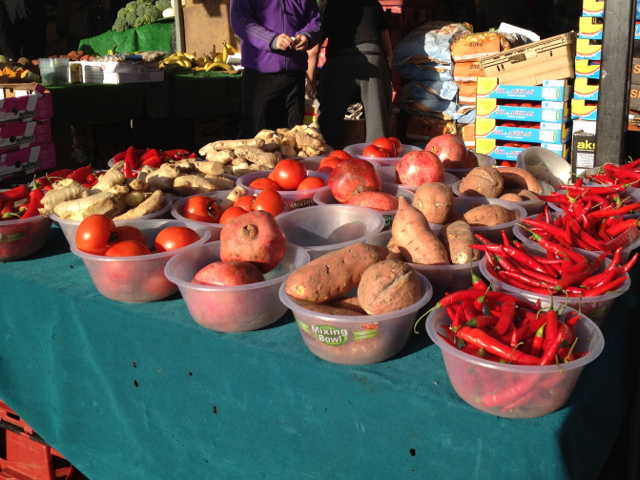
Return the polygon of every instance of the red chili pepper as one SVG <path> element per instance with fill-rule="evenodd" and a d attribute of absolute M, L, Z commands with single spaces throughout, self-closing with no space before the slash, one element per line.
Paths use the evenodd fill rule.
<path fill-rule="evenodd" d="M 511 328 L 515 314 L 516 306 L 515 302 L 511 301 L 507 301 L 502 304 L 499 320 L 494 327 L 494 329 L 498 335 L 505 335 Z"/>
<path fill-rule="evenodd" d="M 563 338 L 563 333 L 558 331 L 554 339 L 544 346 L 544 352 L 542 356 L 539 360 L 538 365 L 542 366 L 551 364 L 559 348 Z M 547 323 L 547 329 L 550 327 Z"/>
<path fill-rule="evenodd" d="M 192 159 L 198 158 L 197 157 L 197 153 L 193 152 L 191 153 L 187 156 L 187 158 Z"/>
<path fill-rule="evenodd" d="M 124 160 L 123 173 L 126 178 L 133 178 L 133 171 L 138 161 L 137 156 L 136 149 L 133 147 L 129 147 L 127 150 L 125 159 Z"/>
<path fill-rule="evenodd" d="M 523 353 L 502 343 L 491 337 L 486 333 L 480 329 L 463 326 L 457 331 L 457 336 L 467 342 L 482 348 L 488 352 L 497 355 L 501 358 L 515 364 L 528 365 L 536 365 L 539 359 Z"/>
<path fill-rule="evenodd" d="M 632 204 L 617 208 L 618 209 L 604 210 L 599 210 L 593 211 L 588 214 L 591 219 L 598 219 L 605 218 L 611 216 L 623 215 L 632 211 L 640 209 L 640 201 Z"/>
<path fill-rule="evenodd" d="M 629 227 L 633 226 L 640 227 L 640 220 L 635 218 L 623 220 L 619 217 L 619 221 L 608 227 L 606 231 L 610 236 L 615 237 L 625 231 Z M 613 216 L 609 218 L 614 218 Z"/>
<path fill-rule="evenodd" d="M 543 344 L 545 350 L 550 343 L 554 340 L 558 332 L 558 325 L 557 314 L 555 310 L 549 310 L 546 315 L 546 325 L 545 338 Z"/>
<path fill-rule="evenodd" d="M 604 260 L 609 254 L 605 252 L 589 263 L 587 267 L 582 271 L 564 276 L 557 282 L 555 290 L 561 291 L 572 285 L 580 285 L 582 281 L 594 274 Z"/>
<path fill-rule="evenodd" d="M 161 167 L 163 163 L 162 159 L 158 156 L 156 156 L 145 159 L 142 163 L 143 166 L 148 166 L 154 168 L 159 168 Z"/>
<path fill-rule="evenodd" d="M 21 200 L 27 198 L 29 194 L 29 189 L 24 185 L 20 185 L 4 192 L 0 192 L 0 199 L 4 202 L 8 200 L 15 201 Z"/>
<path fill-rule="evenodd" d="M 113 157 L 114 162 L 122 161 L 125 160 L 127 153 L 127 151 L 126 151 L 115 154 Z"/>
<path fill-rule="evenodd" d="M 636 252 L 627 263 L 616 270 L 616 277 L 623 275 L 629 272 L 629 271 L 637 261 L 639 255 L 638 252 Z"/>
<path fill-rule="evenodd" d="M 473 328 L 493 327 L 499 321 L 498 317 L 491 315 L 479 315 L 474 317 L 463 324 L 462 326 L 475 327 Z"/>
<path fill-rule="evenodd" d="M 140 156 L 139 160 L 143 162 L 148 159 L 154 157 L 160 157 L 160 153 L 155 149 L 152 148 L 147 150 Z"/>
<path fill-rule="evenodd" d="M 640 230 L 635 226 L 626 227 L 628 228 L 608 242 L 602 244 L 602 250 L 609 252 L 614 250 L 620 247 L 625 247 L 629 245 L 640 237 Z"/>
<path fill-rule="evenodd" d="M 26 211 L 22 214 L 21 218 L 24 219 L 32 217 L 39 215 L 38 209 L 43 207 L 41 201 L 44 196 L 44 191 L 40 189 L 35 189 L 30 192 L 29 197 L 29 203 Z"/>
<path fill-rule="evenodd" d="M 529 354 L 535 357 L 538 357 L 543 348 L 544 334 L 546 324 L 543 324 L 536 332 L 533 340 L 531 348 Z"/>
<path fill-rule="evenodd" d="M 82 184 L 85 183 L 87 176 L 93 172 L 91 166 L 85 166 L 77 169 L 66 177 L 68 178 Z"/>
<path fill-rule="evenodd" d="M 480 398 L 481 404 L 487 407 L 495 407 L 509 404 L 514 401 L 521 398 L 531 391 L 540 378 L 541 374 L 528 374 L 520 381 L 506 387 L 494 393 L 483 394 Z"/>
<path fill-rule="evenodd" d="M 12 219 L 17 216 L 16 211 L 13 200 L 4 200 L 1 206 L 0 214 L 0 218 L 4 220 L 8 219 Z"/>
<path fill-rule="evenodd" d="M 575 263 L 585 261 L 585 257 L 574 251 L 566 248 L 556 243 L 551 242 L 541 238 L 539 239 L 533 239 L 541 246 L 546 250 L 552 252 L 553 254 L 563 258 L 568 258 Z"/>
<path fill-rule="evenodd" d="M 189 153 L 190 152 L 184 149 L 175 149 L 173 150 L 166 150 L 161 152 L 161 153 L 170 157 L 177 155 L 181 156 L 188 155 Z"/>
<path fill-rule="evenodd" d="M 627 279 L 626 275 L 616 278 L 610 282 L 602 285 L 598 287 L 586 290 L 583 296 L 586 297 L 593 297 L 603 295 L 608 292 L 613 291 L 620 287 L 625 283 Z"/>
<path fill-rule="evenodd" d="M 518 328 L 517 337 L 520 340 L 527 338 L 533 335 L 547 322 L 548 312 L 536 318 L 524 325 Z"/>

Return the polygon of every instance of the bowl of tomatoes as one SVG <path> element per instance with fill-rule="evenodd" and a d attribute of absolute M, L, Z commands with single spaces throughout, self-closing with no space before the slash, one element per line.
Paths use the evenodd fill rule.
<path fill-rule="evenodd" d="M 418 151 L 423 149 L 412 145 L 402 144 L 396 137 L 381 137 L 370 143 L 363 143 L 355 144 L 345 147 L 344 151 L 355 158 L 364 159 L 372 159 L 381 164 L 381 166 L 396 165 L 404 155 L 412 151 Z"/>
<path fill-rule="evenodd" d="M 171 215 L 176 219 L 188 225 L 203 226 L 207 228 L 211 235 L 209 242 L 219 240 L 221 231 L 227 221 L 237 216 L 256 210 L 266 210 L 275 217 L 287 212 L 288 208 L 278 191 L 265 190 L 256 195 L 247 194 L 234 201 L 229 200 L 229 191 L 220 191 L 186 197 L 179 200 L 172 206 Z"/>
<path fill-rule="evenodd" d="M 189 226 L 177 220 L 163 219 L 139 220 L 134 223 L 127 221 L 117 225 L 109 218 L 102 215 L 93 215 L 84 219 L 78 228 L 76 237 L 70 245 L 71 252 L 82 259 L 98 291 L 106 297 L 116 301 L 128 303 L 148 303 L 170 296 L 178 291 L 178 287 L 167 279 L 164 273 L 164 268 L 168 261 L 182 251 L 202 245 L 210 239 L 210 233 L 207 228 L 199 226 Z"/>
<path fill-rule="evenodd" d="M 257 194 L 264 190 L 274 190 L 280 194 L 289 210 L 293 210 L 315 205 L 313 198 L 317 193 L 328 189 L 327 182 L 329 174 L 306 169 L 299 161 L 291 159 L 284 159 L 277 164 L 274 170 L 268 171 L 259 171 L 238 177 L 237 185 L 245 188 L 250 195 Z"/>

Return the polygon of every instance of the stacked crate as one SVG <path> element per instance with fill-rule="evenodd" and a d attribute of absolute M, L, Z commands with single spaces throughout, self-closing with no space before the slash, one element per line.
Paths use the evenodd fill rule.
<path fill-rule="evenodd" d="M 0 86 L 0 181 L 14 177 L 56 167 L 55 149 L 52 140 L 50 120 L 53 114 L 53 106 L 50 92 L 38 84 L 5 84 Z"/>
<path fill-rule="evenodd" d="M 571 135 L 571 126 L 569 110 L 569 101 L 571 97 L 571 88 L 566 80 L 544 80 L 542 86 L 501 85 L 495 77 L 478 78 L 476 121 L 476 152 L 490 156 L 498 160 L 516 161 L 519 154 L 527 147 L 538 146 L 549 150 L 564 158 L 568 157 L 569 150 L 568 145 Z"/>

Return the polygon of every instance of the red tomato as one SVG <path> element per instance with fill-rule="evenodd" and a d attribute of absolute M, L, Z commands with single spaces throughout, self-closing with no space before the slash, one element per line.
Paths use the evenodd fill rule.
<path fill-rule="evenodd" d="M 394 137 L 388 137 L 389 140 L 394 144 L 396 151 L 396 156 L 401 156 L 402 154 L 402 144 L 400 140 L 398 138 Z"/>
<path fill-rule="evenodd" d="M 197 241 L 201 238 L 199 236 L 193 229 L 186 227 L 169 227 L 162 230 L 156 237 L 154 243 L 155 252 L 162 252 L 169 251 L 184 247 Z"/>
<path fill-rule="evenodd" d="M 341 160 L 341 159 L 337 158 L 332 155 L 322 159 L 320 163 L 318 171 L 325 173 L 330 173 Z"/>
<path fill-rule="evenodd" d="M 248 213 L 246 210 L 240 207 L 232 206 L 223 212 L 219 220 L 219 224 L 226 224 L 230 220 L 241 215 Z"/>
<path fill-rule="evenodd" d="M 247 212 L 251 212 L 253 208 L 253 203 L 255 199 L 255 196 L 249 195 L 245 195 L 241 197 L 234 203 L 234 207 L 239 207 L 243 209 Z"/>
<path fill-rule="evenodd" d="M 326 185 L 325 181 L 321 178 L 317 177 L 308 177 L 299 184 L 297 189 L 298 191 L 309 190 L 313 189 L 320 188 Z"/>
<path fill-rule="evenodd" d="M 277 182 L 273 179 L 267 177 L 263 177 L 252 181 L 248 187 L 260 190 L 264 190 L 266 189 L 279 191 L 281 188 Z"/>
<path fill-rule="evenodd" d="M 284 159 L 277 163 L 273 173 L 276 181 L 282 190 L 287 190 L 289 191 L 296 190 L 298 186 L 307 176 L 306 168 L 298 161 L 293 159 Z"/>
<path fill-rule="evenodd" d="M 389 157 L 396 157 L 396 148 L 393 142 L 386 137 L 381 137 L 373 141 L 371 145 L 377 146 L 377 147 L 381 148 L 387 152 Z"/>
<path fill-rule="evenodd" d="M 115 225 L 112 219 L 100 214 L 96 214 L 83 219 L 76 232 L 75 241 L 77 248 L 83 252 L 98 255 L 104 255 L 111 245 L 110 242 L 115 231 Z"/>
<path fill-rule="evenodd" d="M 266 211 L 275 216 L 281 213 L 284 209 L 284 201 L 282 197 L 278 192 L 271 190 L 264 190 L 257 195 L 253 205 L 253 211 Z"/>
<path fill-rule="evenodd" d="M 148 247 L 144 244 L 138 241 L 134 240 L 125 240 L 117 243 L 111 247 L 105 252 L 104 256 L 119 257 L 125 257 L 132 256 L 147 255 L 151 253 Z"/>
<path fill-rule="evenodd" d="M 117 226 L 115 229 L 115 243 L 131 240 L 139 242 L 146 245 L 146 238 L 140 229 L 133 226 L 126 225 L 124 226 Z"/>
<path fill-rule="evenodd" d="M 197 196 L 190 197 L 185 204 L 183 211 L 183 216 L 188 219 L 198 221 L 209 223 L 218 223 L 220 214 L 217 203 L 214 199 L 201 195 L 195 195 Z"/>
<path fill-rule="evenodd" d="M 374 145 L 369 145 L 364 148 L 364 149 L 362 153 L 363 156 L 372 158 L 377 157 L 389 157 L 389 155 L 387 151 L 381 148 Z"/>
<path fill-rule="evenodd" d="M 513 166 L 513 162 L 511 162 L 507 160 L 503 160 L 500 162 L 500 166 L 504 166 L 509 167 Z"/>
<path fill-rule="evenodd" d="M 352 156 L 346 152 L 342 150 L 335 150 L 331 152 L 330 156 L 333 157 L 337 158 L 341 160 L 346 160 L 352 158 Z"/>
<path fill-rule="evenodd" d="M 275 174 L 276 173 L 272 170 L 267 177 L 275 182 L 277 182 Z"/>

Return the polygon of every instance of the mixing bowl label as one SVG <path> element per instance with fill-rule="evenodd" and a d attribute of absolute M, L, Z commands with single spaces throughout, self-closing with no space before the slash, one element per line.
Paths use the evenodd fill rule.
<path fill-rule="evenodd" d="M 370 323 L 362 326 L 363 330 L 350 332 L 348 329 L 322 325 L 308 325 L 297 319 L 297 323 L 302 332 L 310 336 L 315 338 L 322 343 L 332 346 L 337 346 L 345 344 L 349 339 L 349 335 L 352 334 L 352 340 L 359 342 L 371 339 L 377 335 L 378 331 L 378 323 Z"/>
<path fill-rule="evenodd" d="M 302 199 L 297 201 L 293 202 L 289 205 L 289 210 L 293 210 L 316 205 L 316 203 L 312 200 L 314 199 Z"/>

